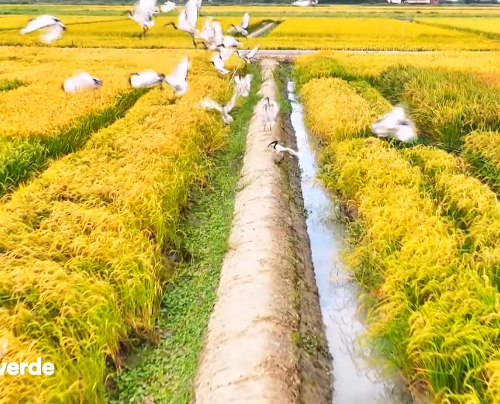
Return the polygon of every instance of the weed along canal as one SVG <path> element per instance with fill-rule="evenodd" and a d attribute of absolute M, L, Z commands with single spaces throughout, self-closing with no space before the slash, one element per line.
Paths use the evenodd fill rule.
<path fill-rule="evenodd" d="M 305 128 L 302 107 L 299 103 L 294 92 L 294 82 L 288 82 L 287 88 L 288 98 L 292 106 L 291 121 L 295 133 L 299 155 L 299 164 L 301 172 L 301 185 L 307 219 L 307 231 L 310 241 L 313 265 L 320 299 L 320 305 L 329 348 L 333 359 L 333 404 L 409 404 L 413 402 L 411 396 L 406 390 L 404 380 L 398 375 L 382 375 L 382 370 L 377 361 L 361 348 L 359 342 L 359 334 L 365 330 L 363 313 L 360 309 L 360 292 L 348 269 L 341 263 L 340 254 L 345 247 L 344 238 L 345 229 L 342 223 L 334 218 L 334 204 L 325 188 L 316 181 L 317 167 L 314 148 Z"/>

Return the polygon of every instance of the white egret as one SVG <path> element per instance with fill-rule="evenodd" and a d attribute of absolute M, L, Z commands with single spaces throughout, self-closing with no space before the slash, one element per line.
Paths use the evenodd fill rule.
<path fill-rule="evenodd" d="M 177 8 L 177 4 L 171 1 L 167 1 L 161 5 L 160 6 L 160 11 L 163 13 L 167 13 Z"/>
<path fill-rule="evenodd" d="M 276 154 L 283 157 L 282 158 L 278 163 L 279 164 L 284 160 L 286 152 L 287 154 L 294 156 L 299 156 L 298 152 L 290 148 L 286 147 L 283 146 L 278 143 L 278 140 L 274 140 L 274 141 L 270 143 L 267 147 L 271 147 L 272 146 Z"/>
<path fill-rule="evenodd" d="M 258 51 L 259 45 L 256 45 L 253 49 L 249 50 L 238 50 L 236 51 L 239 57 L 245 61 L 247 63 L 251 63 L 252 60 L 256 55 Z"/>
<path fill-rule="evenodd" d="M 225 48 L 226 48 L 236 47 L 242 43 L 232 36 L 229 36 L 227 35 L 223 37 L 223 44 Z"/>
<path fill-rule="evenodd" d="M 196 27 L 199 15 L 198 0 L 188 0 L 183 10 L 180 14 L 178 19 L 178 23 L 171 22 L 164 25 L 167 26 L 173 26 L 177 30 L 185 32 L 191 36 L 194 47 L 196 48 L 197 46 L 195 39 L 195 35 L 198 35 L 198 31 Z M 200 3 L 201 6 L 201 0 Z"/>
<path fill-rule="evenodd" d="M 188 74 L 189 64 L 189 60 L 186 55 L 176 67 L 174 71 L 171 75 L 166 77 L 164 80 L 172 89 L 176 95 L 181 95 L 185 94 L 188 88 L 187 78 Z"/>
<path fill-rule="evenodd" d="M 268 124 L 270 127 L 270 131 L 272 131 L 272 127 L 276 124 L 277 117 L 279 112 L 279 105 L 275 100 L 271 101 L 269 97 L 266 97 L 264 102 L 263 109 L 263 120 L 264 132 Z"/>
<path fill-rule="evenodd" d="M 43 43 L 48 44 L 57 40 L 61 38 L 63 31 L 67 30 L 66 26 L 62 23 L 60 19 L 49 15 L 43 15 L 37 18 L 29 20 L 29 24 L 24 28 L 20 30 L 20 34 L 23 35 L 33 32 L 40 29 L 46 29 L 45 34 L 40 37 Z"/>
<path fill-rule="evenodd" d="M 162 73 L 158 73 L 152 70 L 146 70 L 130 74 L 129 81 L 130 85 L 134 88 L 148 88 L 157 85 L 162 89 L 162 84 L 165 79 L 165 75 Z"/>
<path fill-rule="evenodd" d="M 230 114 L 236 102 L 238 95 L 238 91 L 237 93 L 236 88 L 231 99 L 226 105 L 222 106 L 209 97 L 205 97 L 200 103 L 200 106 L 206 109 L 213 109 L 218 111 L 221 115 L 222 119 L 225 124 L 229 124 L 234 120 Z"/>
<path fill-rule="evenodd" d="M 245 13 L 240 24 L 237 25 L 231 24 L 233 28 L 231 29 L 234 31 L 246 37 L 248 34 L 247 28 L 248 28 L 250 20 L 250 15 L 249 13 Z"/>
<path fill-rule="evenodd" d="M 133 12 L 127 9 L 127 13 L 132 20 L 142 27 L 143 31 L 139 36 L 142 39 L 146 34 L 150 27 L 154 26 L 153 16 L 157 14 L 156 0 L 140 0 L 139 2 L 135 3 Z"/>
<path fill-rule="evenodd" d="M 215 52 L 212 57 L 211 62 L 219 73 L 223 74 L 224 75 L 228 73 L 230 72 L 225 67 L 225 62 L 222 58 L 220 53 L 216 52 Z"/>
<path fill-rule="evenodd" d="M 296 6 L 305 7 L 311 6 L 315 7 L 318 3 L 318 0 L 298 0 L 296 1 L 291 3 L 292 6 Z"/>
<path fill-rule="evenodd" d="M 251 83 L 253 76 L 252 74 L 248 74 L 244 77 L 236 76 L 235 75 L 234 80 L 236 84 L 236 88 L 240 96 L 244 97 L 244 98 L 248 97 L 251 87 Z"/>
<path fill-rule="evenodd" d="M 417 137 L 412 121 L 407 117 L 404 109 L 402 106 L 398 105 L 390 112 L 378 120 L 374 122 L 371 126 L 372 131 L 379 137 L 387 137 L 395 139 L 405 143 L 415 141 Z"/>
<path fill-rule="evenodd" d="M 82 72 L 68 78 L 63 82 L 62 87 L 63 90 L 68 93 L 74 93 L 96 88 L 101 87 L 103 83 L 100 79 L 93 77 L 88 73 Z"/>

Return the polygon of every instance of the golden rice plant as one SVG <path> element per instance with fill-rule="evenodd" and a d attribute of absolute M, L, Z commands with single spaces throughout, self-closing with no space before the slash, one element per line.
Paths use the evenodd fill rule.
<path fill-rule="evenodd" d="M 480 32 L 494 34 L 500 37 L 500 18 L 470 18 L 472 17 L 464 18 L 455 17 L 451 18 L 420 18 L 417 20 L 434 25 L 439 26 L 469 30 L 473 32 L 482 33 Z"/>
<path fill-rule="evenodd" d="M 364 90 L 368 93 L 369 89 L 360 87 L 358 90 L 342 79 L 334 78 L 312 79 L 300 89 L 300 95 L 306 114 L 306 119 L 309 129 L 324 143 L 329 144 L 333 142 L 338 142 L 365 134 L 370 133 L 370 124 L 377 119 L 381 111 L 386 112 L 390 109 L 390 105 L 382 100 L 382 106 L 372 104 L 362 96 Z M 314 111 L 322 111 L 318 114 Z"/>
<path fill-rule="evenodd" d="M 377 18 L 287 18 L 285 22 L 271 32 L 267 40 L 275 40 L 276 46 L 280 47 L 288 40 L 296 39 L 300 45 L 300 39 L 308 39 L 309 47 L 316 49 L 384 49 L 389 50 L 402 49 L 424 49 L 429 50 L 462 49 L 466 50 L 493 49 L 498 49 L 498 44 L 492 40 L 461 32 L 391 19 Z M 268 44 L 263 41 L 264 47 Z"/>
<path fill-rule="evenodd" d="M 8 77 L 18 77 L 17 81 L 10 82 L 23 84 L 5 93 L 0 93 L 1 117 L 4 123 L 0 131 L 0 197 L 8 192 L 42 168 L 48 159 L 58 157 L 81 148 L 92 133 L 110 124 L 123 115 L 145 91 L 131 90 L 128 83 L 129 74 L 148 67 L 169 74 L 175 68 L 175 63 L 183 53 L 159 51 L 128 51 L 125 57 L 124 51 L 117 51 L 62 49 L 19 49 L 17 53 L 18 57 L 23 57 L 24 63 L 15 60 L 12 67 L 8 65 L 4 74 Z M 62 81 L 76 70 L 85 70 L 104 81 L 104 86 L 99 89 L 78 94 L 66 94 L 60 88 Z M 9 51 L 0 50 L 0 60 L 9 60 Z"/>
<path fill-rule="evenodd" d="M 73 28 L 75 26 L 82 24 L 87 24 L 93 22 L 101 22 L 117 20 L 124 17 L 102 16 L 86 16 L 66 15 L 58 13 L 57 17 L 68 27 L 68 30 Z M 10 15 L 2 18 L 0 22 L 0 31 L 12 30 L 16 30 L 17 34 L 19 35 L 18 31 L 29 23 L 29 18 L 36 18 L 36 15 Z M 36 32 L 28 35 L 38 36 L 40 34 Z"/>
<path fill-rule="evenodd" d="M 500 139 L 499 132 L 493 132 L 475 131 L 464 137 L 463 142 L 462 153 L 467 162 L 473 167 L 477 175 L 488 182 L 493 189 L 498 193 L 500 190 Z"/>
<path fill-rule="evenodd" d="M 411 66 L 393 66 L 384 71 L 376 81 L 376 85 L 387 98 L 394 102 L 403 101 L 409 105 L 412 111 L 412 115 L 421 129 L 430 140 L 449 148 L 456 149 L 460 148 L 462 137 L 473 130 L 500 130 L 500 90 L 489 86 L 484 82 L 465 72 L 454 72 L 441 69 L 428 69 Z"/>
<path fill-rule="evenodd" d="M 369 54 L 363 53 L 349 53 L 330 51 L 322 51 L 314 54 L 300 56 L 295 59 L 295 68 L 303 75 L 307 74 L 312 78 L 339 76 L 346 79 L 363 78 L 373 80 L 391 66 L 400 65 L 409 65 L 428 68 L 438 68 L 457 71 L 465 71 L 475 74 L 485 74 L 494 77 L 500 73 L 500 52 L 486 52 L 482 53 L 462 51 L 447 51 L 436 53 L 408 54 L 400 53 L 373 53 Z"/>
<path fill-rule="evenodd" d="M 166 48 L 189 49 L 193 48 L 192 40 L 189 35 L 170 26 L 166 27 L 165 24 L 172 22 L 177 23 L 178 15 L 161 15 L 156 18 L 154 26 L 150 28 L 145 38 L 141 39 L 137 36 L 143 32 L 141 26 L 127 16 L 125 9 L 122 17 L 108 17 L 108 20 L 98 21 L 91 21 L 92 17 L 88 17 L 88 23 L 75 23 L 69 26 L 61 39 L 49 45 L 40 44 L 39 36 L 37 32 L 21 36 L 17 30 L 10 30 L 0 31 L 0 44 L 7 45 L 40 46 L 44 48 L 65 47 L 74 47 L 85 48 L 89 47 L 110 48 Z M 229 30 L 232 24 L 237 24 L 241 21 L 242 16 L 226 17 L 218 17 L 224 30 Z M 266 19 L 257 17 L 251 19 L 250 31 L 258 27 Z M 201 17 L 198 22 L 198 28 L 201 29 L 205 18 Z M 242 38 L 243 43 L 247 41 Z M 62 16 L 61 21 L 65 22 Z M 129 7 L 130 11 L 134 7 Z"/>
<path fill-rule="evenodd" d="M 171 91 L 154 89 L 140 99 L 125 117 L 95 134 L 84 149 L 58 160 L 36 180 L 13 193 L 9 201 L 0 206 L 0 302 L 1 334 L 9 339 L 8 359 L 41 357 L 55 364 L 56 374 L 49 378 L 2 378 L 0 403 L 10 403 L 14 399 L 33 403 L 62 402 L 104 402 L 104 382 L 107 358 L 119 362 L 119 343 L 127 343 L 127 334 L 148 332 L 153 327 L 166 272 L 169 268 L 165 253 L 179 246 L 178 223 L 190 189 L 204 181 L 207 155 L 224 146 L 227 130 L 220 120 L 196 106 L 203 96 L 231 97 L 227 84 L 207 62 L 193 59 L 188 92 L 181 98 L 176 98 Z"/>
<path fill-rule="evenodd" d="M 345 254 L 345 258 L 359 280 L 377 300 L 371 311 L 368 335 L 373 338 L 381 352 L 402 368 L 412 386 L 426 389 L 435 402 L 489 402 L 488 397 L 500 387 L 500 380 L 492 376 L 487 381 L 484 376 L 500 353 L 497 341 L 500 324 L 499 292 L 492 282 L 485 256 L 480 269 L 473 264 L 477 253 L 462 250 L 468 236 L 467 230 L 458 228 L 445 210 L 455 204 L 460 204 L 468 214 L 464 216 L 482 252 L 487 244 L 485 237 L 491 242 L 495 237 L 495 227 L 484 233 L 484 226 L 496 219 L 497 205 L 486 188 L 475 180 L 462 174 L 459 166 L 451 155 L 428 148 L 417 148 L 412 151 L 398 151 L 382 140 L 374 138 L 355 138 L 365 134 L 363 127 L 356 136 L 352 120 L 338 120 L 332 114 L 331 126 L 316 124 L 323 120 L 323 114 L 314 113 L 344 98 L 342 91 L 353 101 L 340 104 L 348 115 L 359 108 L 359 101 L 352 90 L 337 88 L 337 91 L 321 92 L 319 86 L 316 90 L 318 109 L 304 109 L 315 136 L 330 140 L 333 126 L 335 133 L 350 133 L 346 140 L 327 142 L 321 177 L 326 186 L 357 205 L 359 214 L 352 246 Z M 445 195 L 441 204 L 424 191 L 431 178 Z M 368 102 L 363 108 L 368 123 L 377 106 Z M 327 83 L 330 78 L 309 81 Z M 327 109 L 325 115 L 333 113 Z M 461 197 L 470 198 L 462 202 Z"/>

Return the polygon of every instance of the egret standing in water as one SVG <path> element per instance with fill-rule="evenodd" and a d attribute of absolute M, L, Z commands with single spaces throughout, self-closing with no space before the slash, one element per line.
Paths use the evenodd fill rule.
<path fill-rule="evenodd" d="M 33 32 L 40 29 L 46 29 L 45 34 L 40 37 L 41 41 L 46 44 L 49 44 L 61 38 L 63 31 L 67 30 L 66 26 L 62 23 L 60 19 L 49 15 L 43 15 L 37 18 L 29 20 L 29 24 L 24 28 L 20 30 L 20 34 L 23 35 Z"/>

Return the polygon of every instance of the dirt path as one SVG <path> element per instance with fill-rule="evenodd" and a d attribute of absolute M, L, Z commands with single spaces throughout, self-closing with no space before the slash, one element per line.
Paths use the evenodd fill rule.
<path fill-rule="evenodd" d="M 253 38 L 258 37 L 264 33 L 268 31 L 274 27 L 275 23 L 269 23 L 267 24 L 248 35 L 248 38 Z"/>
<path fill-rule="evenodd" d="M 291 199 L 283 171 L 276 163 L 274 153 L 266 145 L 283 134 L 282 125 L 276 125 L 271 133 L 262 131 L 262 100 L 257 106 L 248 131 L 245 157 L 237 195 L 228 251 L 223 263 L 216 304 L 210 319 L 195 383 L 194 404 L 299 404 L 302 397 L 315 398 L 314 403 L 327 404 L 331 398 L 327 356 L 313 353 L 314 359 L 325 376 L 316 381 L 314 376 L 301 389 L 301 381 L 305 379 L 301 373 L 301 362 L 314 366 L 305 359 L 297 342 L 302 328 L 318 328 L 315 333 L 324 335 L 320 318 L 317 294 L 311 269 L 307 280 L 299 285 L 297 273 L 297 251 L 301 261 L 311 259 L 306 231 L 293 232 L 293 217 L 290 206 Z M 263 59 L 261 96 L 276 99 L 277 91 L 273 76 L 277 61 Z M 312 304 L 313 310 L 306 313 L 306 324 L 301 328 L 301 305 L 305 302 Z M 296 298 L 305 284 L 307 288 L 305 299 Z M 303 218 L 299 218 L 299 227 L 304 226 Z M 297 239 L 305 234 L 306 240 Z"/>

